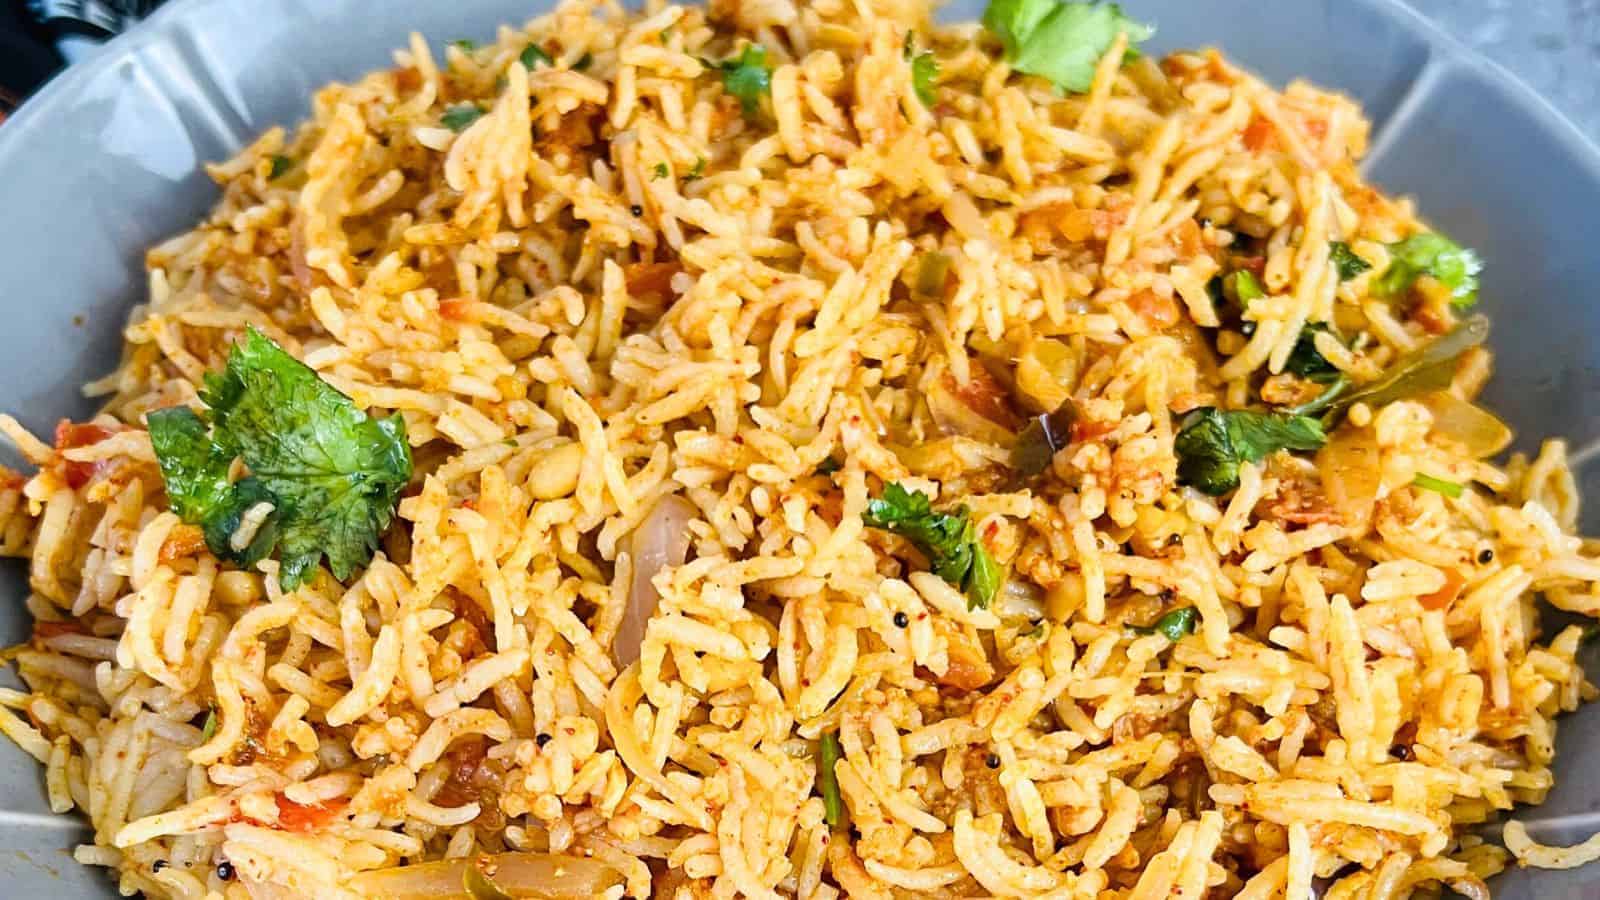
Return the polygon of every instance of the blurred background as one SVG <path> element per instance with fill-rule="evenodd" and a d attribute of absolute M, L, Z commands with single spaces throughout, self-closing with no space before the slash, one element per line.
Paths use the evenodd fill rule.
<path fill-rule="evenodd" d="M 1600 0 L 1409 0 L 1410 4 L 1459 39 L 1516 73 L 1576 122 L 1593 139 L 1600 140 Z M 0 0 L 0 118 L 63 66 L 90 53 L 101 42 L 153 10 L 161 0 Z M 262 15 L 270 15 L 271 3 L 261 4 Z M 1122 0 L 1136 10 L 1139 0 Z M 538 0 L 529 0 L 530 14 Z"/>

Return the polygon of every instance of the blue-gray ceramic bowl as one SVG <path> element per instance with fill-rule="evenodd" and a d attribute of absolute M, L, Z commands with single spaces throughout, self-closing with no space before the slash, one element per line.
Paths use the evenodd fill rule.
<path fill-rule="evenodd" d="M 315 88 L 383 65 L 414 29 L 436 40 L 490 36 L 499 23 L 524 21 L 549 4 L 512 0 L 291 0 L 269 7 L 244 0 L 180 0 L 57 79 L 0 130 L 0 406 L 42 431 L 60 417 L 90 413 L 78 386 L 115 366 L 124 317 L 143 289 L 144 248 L 193 224 L 217 198 L 199 165 L 228 157 L 262 128 L 303 119 Z M 1600 279 L 1600 152 L 1536 94 L 1494 65 L 1464 49 L 1396 0 L 1123 0 L 1141 18 L 1158 23 L 1155 51 L 1214 45 L 1279 85 L 1298 77 L 1347 92 L 1363 104 L 1375 126 L 1366 172 L 1389 191 L 1413 195 L 1427 218 L 1485 257 L 1484 306 L 1496 322 L 1497 377 L 1488 399 L 1530 446 L 1547 434 L 1568 437 L 1582 464 L 1600 444 L 1600 412 L 1588 406 L 1600 392 L 1600 305 L 1592 302 Z M 103 872 L 80 868 L 68 854 L 86 833 L 78 819 L 48 813 L 39 767 L 8 742 L 0 745 L 0 896 L 115 896 Z M 1600 708 L 1587 708 L 1562 723 L 1554 791 L 1546 804 L 1525 814 L 1537 839 L 1577 841 L 1600 827 L 1600 778 L 1582 775 L 1600 753 Z M 1495 880 L 1496 894 L 1506 898 L 1600 898 L 1600 865 L 1568 872 L 1510 872 Z M 0 566 L 0 640 L 12 644 L 28 634 L 21 566 Z M 942 14 L 950 20 L 977 18 L 983 0 L 956 0 Z M 1600 496 L 1600 461 L 1579 469 L 1590 496 Z M 1600 516 L 1591 509 L 1586 530 L 1600 532 Z"/>

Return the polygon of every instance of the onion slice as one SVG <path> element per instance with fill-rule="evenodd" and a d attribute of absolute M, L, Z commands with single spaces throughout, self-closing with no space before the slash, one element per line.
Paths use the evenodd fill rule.
<path fill-rule="evenodd" d="M 613 653 L 620 667 L 626 667 L 638 659 L 646 627 L 658 605 L 660 596 L 653 583 L 655 577 L 664 567 L 682 565 L 686 560 L 691 538 L 688 524 L 699 512 L 689 501 L 675 494 L 661 497 L 631 534 L 630 545 L 632 572 L 626 607 L 613 640 Z"/>
<path fill-rule="evenodd" d="M 509 897 L 549 900 L 586 900 L 624 882 L 623 874 L 610 866 L 594 859 L 558 854 L 508 852 L 483 856 L 475 860 L 462 858 L 386 868 L 360 873 L 347 883 L 351 890 L 363 896 L 393 900 L 479 900 L 466 888 L 467 868 L 481 864 L 483 872 L 492 872 L 492 885 Z"/>
<path fill-rule="evenodd" d="M 1437 391 L 1417 399 L 1430 410 L 1434 419 L 1433 427 L 1436 432 L 1463 445 L 1474 459 L 1493 457 L 1510 444 L 1513 438 L 1512 429 L 1496 416 L 1473 403 L 1463 399 L 1448 391 Z"/>

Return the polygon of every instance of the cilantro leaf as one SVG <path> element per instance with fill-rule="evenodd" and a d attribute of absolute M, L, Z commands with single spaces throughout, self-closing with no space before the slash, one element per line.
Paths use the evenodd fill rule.
<path fill-rule="evenodd" d="M 1080 2 L 1076 0 L 990 0 L 982 22 L 1002 43 L 1007 61 L 1018 71 L 1046 78 L 1063 90 L 1081 94 L 1090 90 L 1098 63 L 1114 42 L 1119 32 L 1126 33 L 1130 49 L 1153 34 L 1154 28 L 1127 17 L 1116 3 Z"/>
<path fill-rule="evenodd" d="M 275 155 L 271 157 L 270 168 L 268 178 L 270 180 L 275 180 L 285 174 L 293 165 L 293 160 L 286 156 L 280 155 Z"/>
<path fill-rule="evenodd" d="M 1315 346 L 1315 335 L 1320 332 L 1331 332 L 1326 323 L 1312 323 L 1303 328 L 1284 366 L 1284 371 L 1313 382 L 1324 384 L 1331 382 L 1339 376 L 1340 370 L 1327 360 Z"/>
<path fill-rule="evenodd" d="M 1350 248 L 1349 244 L 1341 241 L 1332 241 L 1330 245 L 1330 257 L 1339 273 L 1340 281 L 1348 281 L 1371 269 L 1373 264 L 1358 255 Z"/>
<path fill-rule="evenodd" d="M 683 182 L 686 183 L 702 178 L 706 169 L 707 161 L 702 157 L 698 157 L 695 164 L 683 178 Z"/>
<path fill-rule="evenodd" d="M 652 169 L 652 180 L 657 180 L 666 178 L 671 174 L 668 166 L 665 162 L 661 162 L 654 165 Z"/>
<path fill-rule="evenodd" d="M 553 66 L 554 64 L 552 57 L 538 45 L 529 43 L 520 54 L 519 60 L 526 71 L 532 72 L 538 65 Z"/>
<path fill-rule="evenodd" d="M 153 411 L 146 419 L 172 508 L 184 520 L 201 526 L 211 551 L 220 558 L 247 566 L 277 550 L 280 557 L 280 583 L 288 591 L 300 586 L 323 555 L 340 581 L 370 561 L 413 469 L 402 418 L 373 419 L 276 344 L 252 328 L 230 354 L 224 371 L 207 374 L 201 398 L 208 408 L 205 418 L 184 407 Z M 228 474 L 235 458 L 241 459 L 251 474 L 231 484 Z"/>
<path fill-rule="evenodd" d="M 477 49 L 478 45 L 476 41 L 471 39 L 458 39 L 450 42 L 451 45 L 466 53 L 470 53 Z"/>
<path fill-rule="evenodd" d="M 965 593 L 969 609 L 986 609 L 1003 580 L 1003 572 L 978 538 L 966 507 L 960 506 L 946 513 L 932 511 L 929 497 L 920 491 L 908 491 L 898 483 L 890 483 L 885 486 L 882 496 L 870 501 L 862 518 L 868 526 L 889 531 L 905 538 L 927 557 L 933 572 Z"/>
<path fill-rule="evenodd" d="M 1238 487 L 1240 466 L 1246 462 L 1255 463 L 1280 450 L 1316 450 L 1327 441 L 1320 421 L 1308 416 L 1246 410 L 1224 411 L 1204 406 L 1189 414 L 1175 439 L 1174 448 L 1178 458 L 1178 475 L 1181 482 L 1213 496 L 1223 495 Z"/>
<path fill-rule="evenodd" d="M 740 56 L 719 62 L 704 61 L 706 66 L 720 71 L 725 92 L 739 100 L 743 114 L 747 119 L 756 116 L 760 109 L 761 98 L 770 94 L 772 68 L 767 59 L 767 51 L 760 44 L 746 44 Z"/>
<path fill-rule="evenodd" d="M 915 56 L 911 61 L 912 83 L 917 97 L 925 106 L 932 107 L 937 99 L 934 88 L 940 69 L 938 61 L 932 52 L 925 52 Z"/>
<path fill-rule="evenodd" d="M 442 125 L 459 134 L 483 115 L 484 111 L 474 104 L 464 103 L 449 107 L 443 114 L 440 120 Z"/>
<path fill-rule="evenodd" d="M 218 447 L 210 438 L 207 423 L 187 407 L 180 406 L 151 411 L 146 418 L 147 428 L 165 481 L 169 507 L 182 519 L 192 522 L 203 521 L 224 503 L 232 487 L 228 473 L 234 456 Z"/>
<path fill-rule="evenodd" d="M 1482 264 L 1476 253 L 1437 233 L 1420 233 L 1390 245 L 1391 263 L 1378 282 L 1378 292 L 1392 297 L 1407 292 L 1420 276 L 1426 274 L 1436 279 L 1450 289 L 1451 305 L 1457 309 L 1468 309 L 1476 303 Z"/>

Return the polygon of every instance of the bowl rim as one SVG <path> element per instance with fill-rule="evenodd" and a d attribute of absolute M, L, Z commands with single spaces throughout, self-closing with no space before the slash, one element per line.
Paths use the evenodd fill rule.
<path fill-rule="evenodd" d="M 60 98 L 77 92 L 124 59 L 164 36 L 168 27 L 204 7 L 222 5 L 246 6 L 246 0 L 173 0 L 124 33 L 111 39 L 88 59 L 69 66 L 23 102 L 18 110 L 0 128 L 0 167 L 26 152 L 28 135 L 49 120 L 50 109 Z M 1453 62 L 1474 68 L 1510 93 L 1517 104 L 1529 110 L 1568 151 L 1600 182 L 1600 144 L 1550 101 L 1513 72 L 1444 31 L 1440 26 L 1402 0 L 1345 0 L 1366 5 L 1420 37 Z"/>

